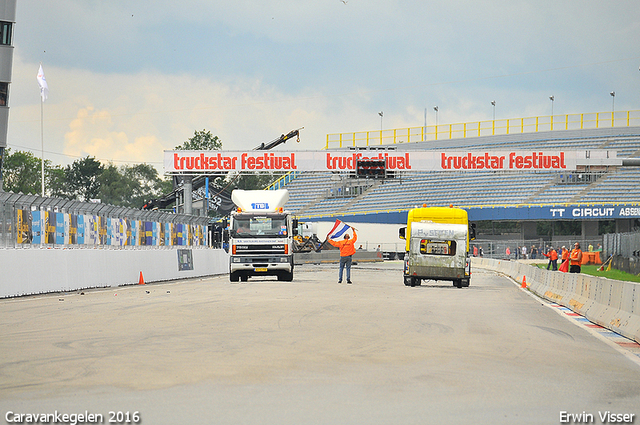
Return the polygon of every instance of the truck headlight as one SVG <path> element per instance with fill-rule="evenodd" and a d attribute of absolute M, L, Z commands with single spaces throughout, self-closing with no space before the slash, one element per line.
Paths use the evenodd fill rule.
<path fill-rule="evenodd" d="M 242 260 L 238 257 L 233 257 L 232 260 L 232 262 L 236 263 L 240 263 L 241 261 Z"/>
<path fill-rule="evenodd" d="M 289 259 L 286 257 L 281 257 L 280 260 L 280 262 L 285 263 L 289 262 Z"/>

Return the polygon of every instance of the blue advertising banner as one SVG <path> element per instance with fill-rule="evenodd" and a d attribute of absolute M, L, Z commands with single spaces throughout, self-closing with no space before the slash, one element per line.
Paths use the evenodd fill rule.
<path fill-rule="evenodd" d="M 77 242 L 80 246 L 85 244 L 85 226 L 84 215 L 78 215 L 77 218 Z"/>
<path fill-rule="evenodd" d="M 63 213 L 55 213 L 55 243 L 59 245 L 64 245 L 65 241 L 64 239 L 65 235 L 65 222 Z"/>
<path fill-rule="evenodd" d="M 144 234 L 145 239 L 145 243 L 144 244 L 148 246 L 152 246 L 154 244 L 153 243 L 152 222 L 145 221 L 144 224 L 145 236 Z"/>
<path fill-rule="evenodd" d="M 41 211 L 32 211 L 32 227 L 33 237 L 32 244 L 41 244 L 43 240 L 42 237 L 42 232 Z"/>
<path fill-rule="evenodd" d="M 505 207 L 466 208 L 469 214 L 469 221 L 492 220 L 606 220 L 619 219 L 640 218 L 640 206 L 626 206 L 601 204 L 603 205 L 592 205 L 586 206 L 582 205 L 572 206 L 539 206 Z"/>
<path fill-rule="evenodd" d="M 171 240 L 172 235 L 173 223 L 165 223 L 163 224 L 164 228 L 164 236 L 165 240 L 164 245 L 167 246 L 171 246 L 172 244 L 172 238 Z"/>

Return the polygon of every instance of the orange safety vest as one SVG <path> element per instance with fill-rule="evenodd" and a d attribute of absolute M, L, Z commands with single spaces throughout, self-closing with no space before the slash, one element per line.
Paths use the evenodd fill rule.
<path fill-rule="evenodd" d="M 329 240 L 330 244 L 339 248 L 341 257 L 351 256 L 351 255 L 355 254 L 355 243 L 357 240 L 357 235 L 355 231 L 353 231 L 354 237 L 351 239 L 345 239 L 335 242 L 333 240 Z"/>
<path fill-rule="evenodd" d="M 574 249 L 571 251 L 570 260 L 570 264 L 573 265 L 581 265 L 581 258 L 582 251 L 579 249 Z"/>

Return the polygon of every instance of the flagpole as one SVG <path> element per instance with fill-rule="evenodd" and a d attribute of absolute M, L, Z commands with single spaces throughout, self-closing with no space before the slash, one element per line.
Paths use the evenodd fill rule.
<path fill-rule="evenodd" d="M 43 104 L 47 97 L 48 93 L 48 87 L 42 66 L 42 62 L 40 65 L 37 76 L 37 81 L 40 88 L 41 102 L 41 194 L 43 198 L 45 195 L 45 189 L 44 166 L 44 147 L 43 124 Z"/>
<path fill-rule="evenodd" d="M 44 170 L 44 151 L 43 128 L 43 108 L 44 100 L 41 95 L 41 185 L 42 197 L 46 196 L 45 195 Z"/>

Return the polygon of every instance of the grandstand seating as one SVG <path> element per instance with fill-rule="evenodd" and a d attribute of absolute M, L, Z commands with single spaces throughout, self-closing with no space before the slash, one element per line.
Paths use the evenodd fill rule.
<path fill-rule="evenodd" d="M 365 213 L 404 210 L 423 204 L 431 206 L 463 206 L 582 203 L 616 203 L 640 201 L 640 167 L 622 167 L 609 169 L 602 177 L 594 182 L 567 184 L 554 172 L 427 172 L 405 173 L 374 186 L 358 197 L 346 198 L 331 197 L 331 189 L 340 184 L 340 179 L 349 179 L 346 174 L 302 172 L 285 186 L 290 192 L 290 199 L 285 208 L 303 217 L 313 217 L 344 213 Z M 403 147 L 411 149 L 489 149 L 496 150 L 519 149 L 609 149 L 618 151 L 618 157 L 640 157 L 640 127 L 628 127 L 624 129 L 603 129 L 559 131 L 544 133 L 508 135 L 415 143 Z"/>

